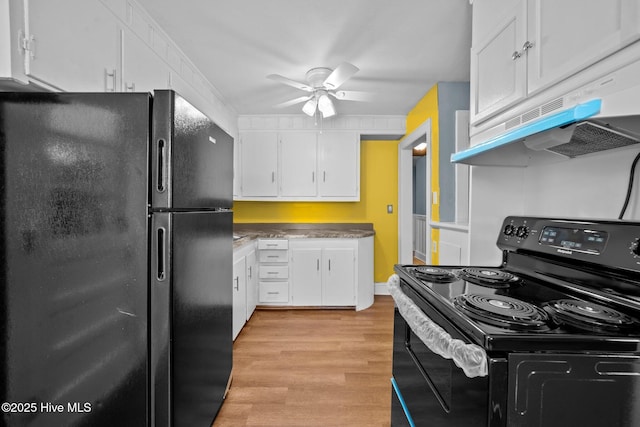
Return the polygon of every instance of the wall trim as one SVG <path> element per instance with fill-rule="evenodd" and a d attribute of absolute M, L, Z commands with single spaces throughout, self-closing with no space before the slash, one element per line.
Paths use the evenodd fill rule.
<path fill-rule="evenodd" d="M 370 134 L 378 136 L 392 135 L 401 136 L 405 134 L 406 116 L 372 115 L 340 115 L 327 119 L 318 119 L 302 114 L 293 114 L 289 115 L 238 115 L 238 131 L 294 130 L 313 130 L 317 131 L 330 130 L 350 130 L 357 131 L 361 134 Z"/>
<path fill-rule="evenodd" d="M 390 295 L 387 282 L 377 282 L 375 283 L 374 284 L 374 295 Z"/>

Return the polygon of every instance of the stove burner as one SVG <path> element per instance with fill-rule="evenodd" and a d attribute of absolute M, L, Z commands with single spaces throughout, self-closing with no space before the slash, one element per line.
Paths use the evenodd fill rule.
<path fill-rule="evenodd" d="M 519 277 L 513 274 L 501 270 L 485 268 L 464 268 L 459 273 L 460 278 L 478 285 L 496 288 L 507 288 L 519 283 L 521 281 Z"/>
<path fill-rule="evenodd" d="M 457 276 L 450 271 L 444 269 L 431 266 L 420 266 L 418 267 L 412 267 L 410 270 L 414 276 L 421 280 L 429 282 L 438 283 L 449 283 L 458 280 Z"/>
<path fill-rule="evenodd" d="M 570 326 L 582 330 L 594 332 L 620 332 L 629 331 L 640 327 L 640 323 L 635 319 L 614 309 L 581 300 L 564 299 L 551 302 L 547 305 L 552 316 L 556 322 Z"/>
<path fill-rule="evenodd" d="M 529 330 L 540 331 L 549 329 L 548 323 L 549 317 L 545 311 L 532 304 L 517 299 L 499 295 L 464 294 L 456 297 L 453 300 L 455 306 L 470 317 L 476 320 L 499 327 L 516 330 Z"/>

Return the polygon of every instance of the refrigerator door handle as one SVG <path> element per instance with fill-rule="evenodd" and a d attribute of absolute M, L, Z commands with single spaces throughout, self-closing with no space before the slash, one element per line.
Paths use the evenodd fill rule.
<path fill-rule="evenodd" d="M 157 191 L 162 193 L 166 190 L 166 186 L 167 172 L 165 169 L 167 168 L 166 155 L 167 145 L 165 139 L 158 139 L 158 147 L 157 154 L 158 152 L 157 165 Z"/>
<path fill-rule="evenodd" d="M 157 281 L 164 281 L 166 278 L 166 248 L 167 244 L 166 239 L 166 231 L 164 227 L 159 227 L 157 230 L 157 253 L 156 251 L 157 259 Z"/>

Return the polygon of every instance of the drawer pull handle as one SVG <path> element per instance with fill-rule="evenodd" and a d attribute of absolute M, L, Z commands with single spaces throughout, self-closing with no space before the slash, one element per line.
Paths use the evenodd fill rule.
<path fill-rule="evenodd" d="M 267 292 L 268 295 L 277 295 L 280 293 L 278 292 Z"/>

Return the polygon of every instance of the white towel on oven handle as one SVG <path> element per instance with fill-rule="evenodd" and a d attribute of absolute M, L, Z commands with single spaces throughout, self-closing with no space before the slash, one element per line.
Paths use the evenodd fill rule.
<path fill-rule="evenodd" d="M 399 287 L 399 277 L 395 274 L 388 279 L 388 287 L 400 313 L 412 330 L 424 343 L 431 351 L 447 359 L 452 359 L 456 366 L 462 369 L 466 376 L 470 378 L 488 376 L 487 355 L 483 348 L 474 344 L 467 344 L 460 340 L 452 338 L 447 332 L 428 317 Z"/>

